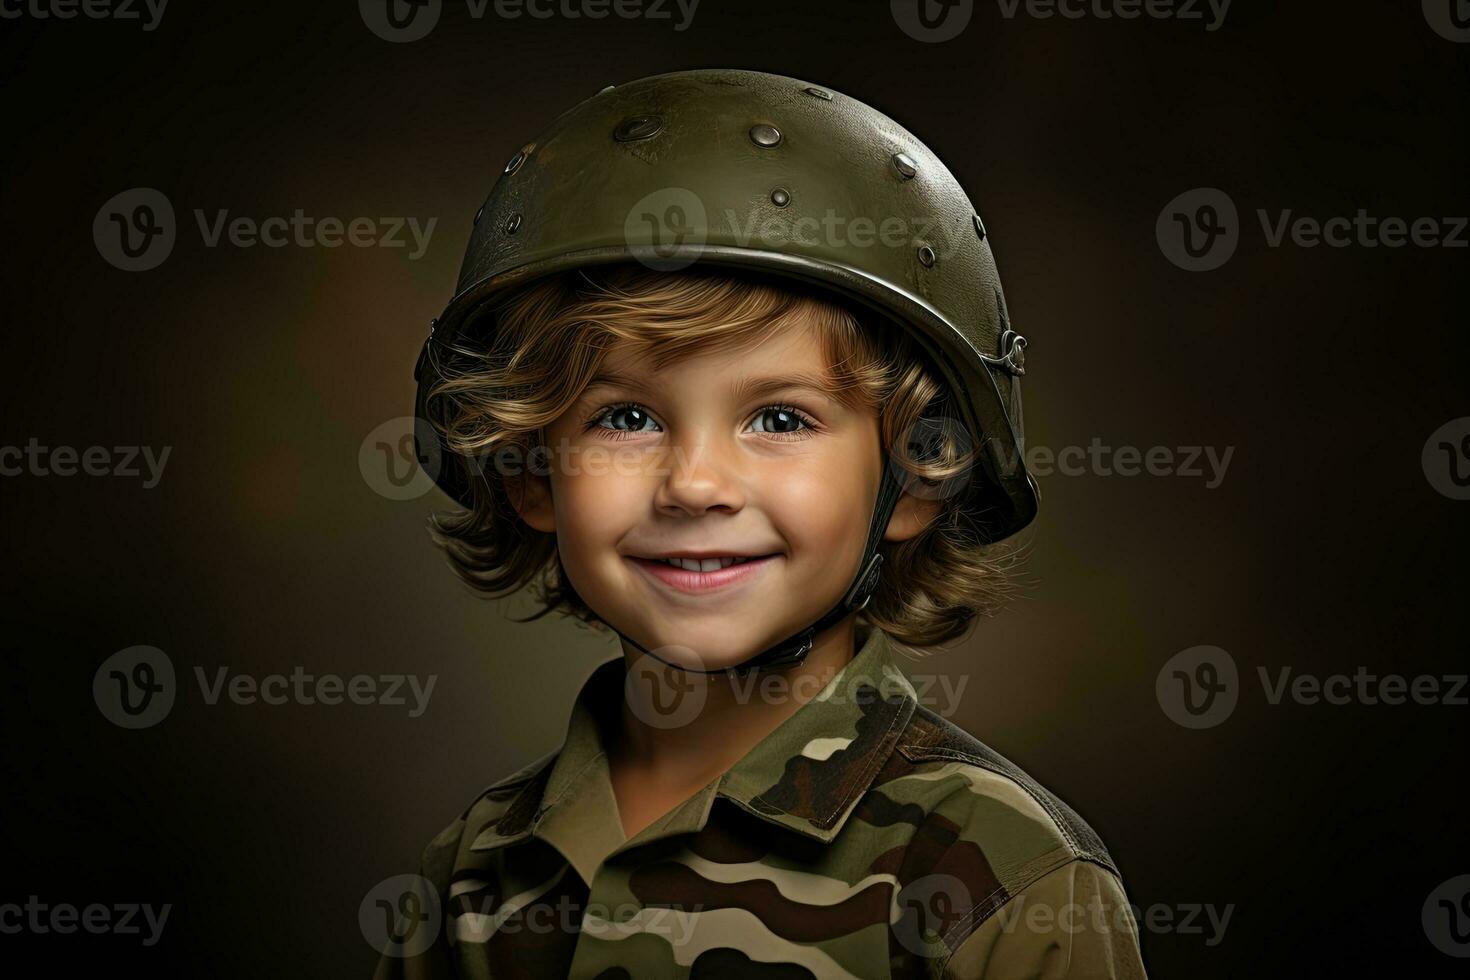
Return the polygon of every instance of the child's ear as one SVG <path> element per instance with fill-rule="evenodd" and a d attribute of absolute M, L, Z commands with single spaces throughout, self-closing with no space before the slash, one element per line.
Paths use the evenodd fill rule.
<path fill-rule="evenodd" d="M 505 478 L 505 488 L 511 504 L 525 523 L 535 530 L 552 534 L 555 529 L 554 509 L 550 489 L 549 477 L 526 470 L 514 476 Z"/>
<path fill-rule="evenodd" d="M 911 539 L 924 530 L 940 511 L 942 504 L 940 500 L 927 499 L 905 492 L 900 497 L 895 506 L 883 538 L 888 541 L 902 541 Z"/>

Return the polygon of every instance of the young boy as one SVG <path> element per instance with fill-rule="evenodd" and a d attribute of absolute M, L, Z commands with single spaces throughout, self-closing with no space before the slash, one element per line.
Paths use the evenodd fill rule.
<path fill-rule="evenodd" d="M 486 789 L 423 853 L 418 887 L 408 889 L 376 975 L 383 978 L 906 977 L 1143 977 L 1135 922 L 1109 852 L 1081 818 L 1004 758 L 923 704 L 899 667 L 894 643 L 928 647 L 960 636 L 1007 593 L 998 564 L 983 551 L 1033 519 L 1037 496 L 1021 460 L 1020 377 L 1025 341 L 1009 327 L 984 227 L 952 176 L 925 146 L 887 117 L 854 100 L 795 79 L 747 71 L 700 70 L 645 78 L 585 100 L 512 157 L 478 216 L 455 298 L 432 328 L 417 368 L 420 460 L 465 511 L 434 517 L 434 535 L 465 582 L 495 596 L 538 582 L 543 605 L 617 634 L 622 654 L 600 665 L 580 689 L 561 748 Z"/>

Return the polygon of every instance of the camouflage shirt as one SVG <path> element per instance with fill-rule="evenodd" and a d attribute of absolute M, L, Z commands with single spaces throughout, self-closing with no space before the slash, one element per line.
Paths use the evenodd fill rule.
<path fill-rule="evenodd" d="M 582 686 L 562 748 L 490 787 L 425 849 L 418 915 L 400 919 L 376 971 L 378 980 L 464 980 L 567 977 L 603 980 L 659 978 L 1142 978 L 1136 923 L 1116 868 L 1100 840 L 1081 818 L 1003 757 L 923 705 L 897 665 L 886 633 L 869 628 L 855 657 L 822 689 L 721 777 L 625 841 L 595 712 L 622 698 L 623 658 L 603 662 Z"/>

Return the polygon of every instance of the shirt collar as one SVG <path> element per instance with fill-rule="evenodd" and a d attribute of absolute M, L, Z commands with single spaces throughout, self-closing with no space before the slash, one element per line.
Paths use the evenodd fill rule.
<path fill-rule="evenodd" d="M 715 797 L 723 797 L 761 819 L 826 844 L 834 839 L 893 749 L 917 705 L 915 691 L 896 663 L 890 638 L 881 629 L 859 625 L 859 650 L 822 690 L 779 725 L 724 774 L 634 837 L 640 845 L 666 836 L 702 830 Z M 517 842 L 534 833 L 557 847 L 589 882 L 600 861 L 627 843 L 623 837 L 597 718 L 601 712 L 617 711 L 626 669 L 621 656 L 600 664 L 584 684 L 573 707 L 563 747 L 522 784 L 497 821 L 484 828 L 469 849 L 481 852 Z M 760 675 L 742 681 L 759 685 Z"/>

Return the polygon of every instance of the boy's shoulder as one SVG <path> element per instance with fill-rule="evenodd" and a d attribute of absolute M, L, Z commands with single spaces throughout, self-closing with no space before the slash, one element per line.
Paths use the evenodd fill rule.
<path fill-rule="evenodd" d="M 973 843 L 1007 882 L 1010 893 L 1072 861 L 1092 862 L 1117 877 L 1118 869 L 1099 835 L 1074 809 L 1017 765 L 951 720 L 923 705 L 916 706 L 890 758 L 870 789 L 901 802 L 914 803 L 928 816 L 931 829 L 936 820 L 949 824 L 957 842 Z"/>
<path fill-rule="evenodd" d="M 464 863 L 466 849 L 485 834 L 498 834 L 510 839 L 528 834 L 530 825 L 540 804 L 545 783 L 561 750 L 560 747 L 487 786 L 455 819 L 431 840 L 422 855 L 423 874 L 441 886 L 450 879 L 456 866 Z"/>

